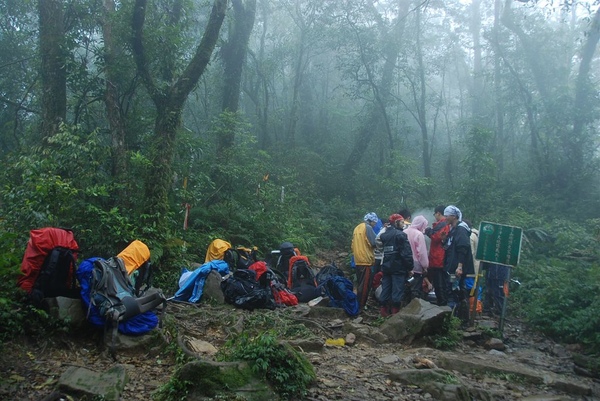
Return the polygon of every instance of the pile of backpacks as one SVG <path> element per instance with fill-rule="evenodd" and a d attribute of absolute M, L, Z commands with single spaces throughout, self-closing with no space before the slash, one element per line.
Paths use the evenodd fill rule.
<path fill-rule="evenodd" d="M 40 306 L 45 298 L 57 297 L 80 298 L 83 303 L 89 322 L 96 326 L 112 331 L 111 350 L 114 351 L 116 332 L 131 335 L 144 334 L 161 324 L 162 314 L 166 307 L 166 299 L 161 291 L 151 286 L 152 271 L 150 263 L 150 249 L 142 242 L 136 239 L 117 255 L 107 259 L 96 257 L 86 259 L 78 265 L 77 260 L 79 248 L 72 231 L 67 229 L 48 227 L 31 231 L 21 267 L 22 276 L 18 279 L 18 286 L 25 290 L 34 305 Z"/>
<path fill-rule="evenodd" d="M 21 266 L 22 275 L 17 283 L 28 295 L 31 302 L 40 307 L 44 298 L 65 297 L 81 299 L 89 322 L 93 325 L 112 331 L 111 349 L 114 353 L 117 332 L 129 335 L 138 335 L 146 333 L 161 324 L 167 300 L 162 292 L 152 286 L 152 269 L 150 263 L 150 251 L 147 245 L 136 239 L 118 254 L 107 259 L 100 257 L 88 258 L 77 264 L 79 247 L 72 231 L 67 229 L 47 227 L 30 231 L 30 235 Z M 329 306 L 343 308 L 350 317 L 358 314 L 359 308 L 352 284 L 334 264 L 321 268 L 316 275 L 307 257 L 289 242 L 284 242 L 278 250 L 272 251 L 267 261 L 259 260 L 256 247 L 233 247 L 226 241 L 217 238 L 210 245 L 206 253 L 205 264 L 194 270 L 183 269 L 179 282 L 179 289 L 170 300 L 195 303 L 200 302 L 207 277 L 214 271 L 218 273 L 219 283 L 225 302 L 241 309 L 272 309 L 306 303 L 320 297 L 329 298 Z"/>
<path fill-rule="evenodd" d="M 301 254 L 300 250 L 289 242 L 282 243 L 279 249 L 272 251 L 267 261 L 258 260 L 256 247 L 232 247 L 230 243 L 221 239 L 215 239 L 208 247 L 204 264 L 194 271 L 184 269 L 179 281 L 179 289 L 172 300 L 199 303 L 202 293 L 202 288 L 206 279 L 212 270 L 216 270 L 222 278 L 221 287 L 225 302 L 241 309 L 251 310 L 258 309 L 274 309 L 278 307 L 293 306 L 299 303 L 307 303 L 320 297 L 329 297 L 329 306 L 343 308 L 350 317 L 359 314 L 359 305 L 350 280 L 344 276 L 343 272 L 333 264 L 323 267 L 316 274 L 307 257 Z"/>

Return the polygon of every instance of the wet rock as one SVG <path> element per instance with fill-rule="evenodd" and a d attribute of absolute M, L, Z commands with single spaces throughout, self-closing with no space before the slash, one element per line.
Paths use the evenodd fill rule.
<path fill-rule="evenodd" d="M 491 374 L 512 375 L 533 384 L 541 384 L 547 381 L 547 378 L 541 373 L 513 363 L 496 358 L 489 358 L 485 359 L 473 358 L 468 359 L 462 356 L 446 354 L 437 360 L 437 365 L 441 368 L 452 371 L 457 371 L 463 374 L 469 374 L 482 375 Z"/>
<path fill-rule="evenodd" d="M 393 370 L 388 372 L 389 379 L 408 385 L 422 386 L 424 384 L 431 382 L 439 382 L 441 383 L 449 381 L 449 377 L 454 377 L 451 373 L 442 369 L 430 369 L 426 370 L 410 369 L 404 369 L 400 370 Z"/>
<path fill-rule="evenodd" d="M 388 337 L 389 341 L 396 342 L 402 342 L 406 344 L 412 343 L 415 339 L 441 332 L 443 328 L 444 319 L 452 312 L 448 307 L 439 307 L 421 299 L 413 299 L 408 305 L 400 310 L 400 312 L 392 316 L 381 326 L 380 331 Z"/>
<path fill-rule="evenodd" d="M 485 344 L 485 348 L 489 350 L 494 350 L 503 351 L 506 349 L 506 345 L 504 344 L 502 340 L 495 338 L 490 338 L 492 339 L 487 340 Z"/>
<path fill-rule="evenodd" d="M 204 286 L 202 292 L 202 302 L 212 301 L 218 304 L 225 304 L 224 295 L 221 286 L 222 278 L 220 274 L 215 270 L 211 270 L 207 276 L 205 280 Z"/>
<path fill-rule="evenodd" d="M 397 355 L 388 355 L 386 356 L 382 357 L 378 360 L 382 363 L 387 364 L 392 364 L 397 363 L 400 361 L 400 357 Z"/>
<path fill-rule="evenodd" d="M 43 301 L 43 306 L 53 318 L 67 322 L 74 327 L 80 327 L 86 324 L 86 312 L 83 307 L 81 299 L 77 298 L 77 299 L 62 297 L 56 297 L 54 298 L 45 298 Z"/>
<path fill-rule="evenodd" d="M 555 378 L 549 383 L 551 387 L 555 389 L 569 394 L 583 396 L 587 396 L 592 394 L 592 390 L 590 386 L 580 383 L 576 383 L 571 380 L 567 380 L 562 378 Z"/>
<path fill-rule="evenodd" d="M 290 340 L 286 341 L 289 345 L 298 350 L 302 352 L 321 352 L 323 349 L 324 343 L 322 339 L 316 338 L 311 339 L 304 339 Z"/>
<path fill-rule="evenodd" d="M 179 371 L 177 371 L 172 379 L 182 383 L 187 383 L 187 387 L 184 391 L 188 394 L 185 399 L 190 400 L 199 400 L 220 395 L 230 395 L 243 396 L 248 400 L 264 400 L 277 399 L 276 396 L 267 384 L 257 378 L 252 372 L 251 368 L 246 363 L 222 363 L 203 361 L 196 361 L 185 364 Z"/>
<path fill-rule="evenodd" d="M 434 399 L 441 401 L 470 401 L 473 399 L 469 393 L 464 386 L 460 385 L 452 384 L 446 384 L 434 382 L 424 384 L 424 390 L 431 394 Z M 481 400 L 485 400 L 482 397 Z"/>
<path fill-rule="evenodd" d="M 577 354 L 573 354 L 573 361 L 577 369 L 575 371 L 579 374 L 584 373 L 585 376 L 591 377 L 595 378 L 600 379 L 600 359 L 596 356 L 591 356 L 575 353 Z"/>
<path fill-rule="evenodd" d="M 562 346 L 558 344 L 554 344 L 551 349 L 550 352 L 551 355 L 554 356 L 561 358 L 570 358 L 570 354 L 565 347 Z"/>
<path fill-rule="evenodd" d="M 476 342 L 482 339 L 482 333 L 478 331 L 467 331 L 463 332 L 463 341 L 471 341 Z"/>
<path fill-rule="evenodd" d="M 114 350 L 119 351 L 145 349 L 149 349 L 151 345 L 155 338 L 153 335 L 153 331 L 137 336 L 131 336 L 123 334 L 118 332 L 114 338 Z M 104 334 L 104 344 L 109 348 L 113 346 L 113 341 L 112 330 L 107 330 Z"/>
<path fill-rule="evenodd" d="M 58 383 L 58 387 L 61 392 L 78 397 L 88 397 L 101 399 L 109 401 L 115 401 L 119 400 L 127 380 L 127 376 L 125 368 L 121 365 L 117 365 L 105 372 L 101 373 L 80 367 L 69 367 L 61 376 Z"/>

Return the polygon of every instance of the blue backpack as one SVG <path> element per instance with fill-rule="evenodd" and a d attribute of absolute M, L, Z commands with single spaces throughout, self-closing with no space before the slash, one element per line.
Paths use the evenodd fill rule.
<path fill-rule="evenodd" d="M 341 276 L 330 276 L 323 282 L 320 285 L 328 296 L 330 301 L 329 302 L 329 307 L 335 307 L 344 309 L 348 316 L 355 316 L 359 314 L 360 308 L 356 295 L 353 291 L 353 283 L 348 279 Z"/>
<path fill-rule="evenodd" d="M 159 316 L 152 310 L 161 304 L 166 305 L 166 299 L 160 292 L 141 298 L 135 297 L 133 285 L 129 279 L 121 259 L 115 257 L 108 260 L 96 257 L 84 260 L 79 266 L 77 274 L 81 287 L 81 297 L 87 312 L 87 320 L 95 326 L 106 328 L 111 325 L 113 329 L 113 349 L 116 330 L 127 335 L 142 335 L 155 328 L 160 322 Z"/>

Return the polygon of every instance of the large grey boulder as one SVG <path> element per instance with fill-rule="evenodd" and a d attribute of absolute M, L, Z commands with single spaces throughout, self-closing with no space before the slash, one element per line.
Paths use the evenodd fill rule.
<path fill-rule="evenodd" d="M 102 373 L 93 371 L 85 368 L 72 366 L 67 369 L 61 376 L 58 382 L 58 387 L 60 391 L 69 395 L 77 397 L 89 397 L 92 399 L 100 399 L 110 401 L 115 401 L 119 400 L 127 380 L 127 375 L 125 369 L 122 365 L 116 365 L 107 371 Z"/>
<path fill-rule="evenodd" d="M 211 270 L 206 278 L 203 289 L 202 302 L 212 301 L 220 305 L 225 303 L 224 295 L 221 288 L 222 276 L 215 270 Z"/>
<path fill-rule="evenodd" d="M 239 396 L 250 401 L 277 400 L 277 396 L 267 383 L 257 378 L 248 365 L 242 362 L 226 362 L 194 361 L 184 365 L 181 369 L 177 371 L 171 380 L 180 383 L 185 383 L 186 401 L 213 399 L 215 397 Z"/>
<path fill-rule="evenodd" d="M 43 304 L 53 318 L 64 321 L 75 327 L 81 327 L 86 324 L 86 311 L 84 310 L 82 302 L 80 298 L 54 297 L 56 298 L 45 298 Z"/>
<path fill-rule="evenodd" d="M 387 336 L 390 342 L 401 342 L 409 344 L 416 339 L 421 337 L 443 332 L 445 319 L 452 313 L 449 307 L 439 307 L 421 299 L 413 299 L 407 306 L 403 308 L 396 314 L 392 316 L 380 327 L 380 331 Z"/>

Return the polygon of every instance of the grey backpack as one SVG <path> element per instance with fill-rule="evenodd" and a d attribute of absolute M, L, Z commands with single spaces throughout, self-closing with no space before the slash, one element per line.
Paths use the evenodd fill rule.
<path fill-rule="evenodd" d="M 90 301 L 97 309 L 100 315 L 105 318 L 113 330 L 111 347 L 111 351 L 114 352 L 116 336 L 119 322 L 129 319 L 137 315 L 157 308 L 162 305 L 162 308 L 158 312 L 160 326 L 162 326 L 162 315 L 166 306 L 166 299 L 160 290 L 154 289 L 149 290 L 142 296 L 137 298 L 134 287 L 127 273 L 122 258 L 112 256 L 109 260 L 100 259 L 94 260 L 94 268 L 92 272 L 92 280 L 90 292 Z"/>

